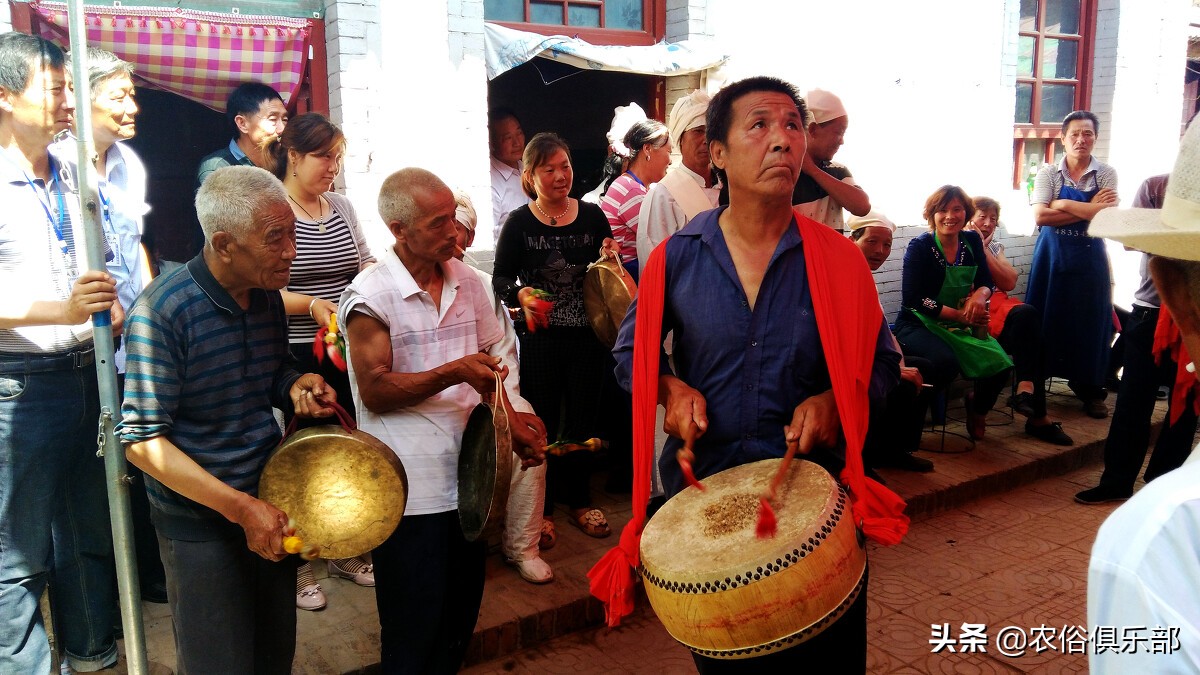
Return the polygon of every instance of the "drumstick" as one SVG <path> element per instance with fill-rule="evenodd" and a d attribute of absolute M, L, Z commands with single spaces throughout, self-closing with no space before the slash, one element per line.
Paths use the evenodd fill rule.
<path fill-rule="evenodd" d="M 777 527 L 777 519 L 769 501 L 774 501 L 779 486 L 782 482 L 798 449 L 799 439 L 787 442 L 787 449 L 777 473 L 771 482 L 765 494 L 760 497 L 759 519 L 756 528 L 756 536 L 760 538 L 769 538 L 775 535 Z"/>
<path fill-rule="evenodd" d="M 676 457 L 684 477 L 687 484 L 702 491 L 706 488 L 696 479 L 693 468 L 693 464 L 695 457 L 693 449 L 695 440 L 695 426 L 688 426 L 684 432 L 684 445 L 677 453 Z"/>

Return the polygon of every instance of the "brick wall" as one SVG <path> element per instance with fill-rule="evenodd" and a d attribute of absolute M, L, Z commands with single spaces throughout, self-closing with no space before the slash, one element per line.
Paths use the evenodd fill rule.
<path fill-rule="evenodd" d="M 902 274 L 904 255 L 910 241 L 929 230 L 925 224 L 899 227 L 893 241 L 892 253 L 887 261 L 874 275 L 884 309 L 885 316 L 890 323 L 894 322 L 901 306 Z M 1002 226 L 997 235 L 1006 248 L 1005 255 L 1018 271 L 1017 286 L 1010 295 L 1023 299 L 1036 235 L 1013 234 Z"/>

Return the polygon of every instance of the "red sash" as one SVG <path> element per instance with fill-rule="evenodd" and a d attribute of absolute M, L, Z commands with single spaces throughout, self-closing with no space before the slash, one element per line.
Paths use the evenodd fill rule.
<path fill-rule="evenodd" d="M 1168 426 L 1176 424 L 1181 416 L 1189 394 L 1200 388 L 1200 384 L 1193 373 L 1187 372 L 1186 367 L 1191 360 L 1183 343 L 1181 333 L 1166 307 L 1162 306 L 1159 313 L 1152 350 L 1156 363 L 1161 364 L 1162 354 L 1166 354 L 1178 365 L 1172 388 Z M 1193 408 L 1196 414 L 1200 415 L 1200 396 L 1194 396 L 1193 401 Z"/>
<path fill-rule="evenodd" d="M 827 226 L 795 213 L 802 238 L 810 293 L 846 443 L 846 465 L 840 477 L 850 492 L 855 518 L 868 538 L 885 545 L 897 544 L 908 529 L 909 518 L 903 514 L 906 503 L 892 491 L 864 475 L 861 455 L 869 418 L 869 385 L 882 314 L 872 276 L 860 251 L 853 243 Z M 639 547 L 649 495 L 654 448 L 654 436 L 665 285 L 665 241 L 653 250 L 641 275 L 633 353 L 633 416 L 634 430 L 632 518 L 622 531 L 619 544 L 604 555 L 588 574 L 591 593 L 605 603 L 607 624 L 614 627 L 633 610 L 633 574 L 639 563 Z"/>

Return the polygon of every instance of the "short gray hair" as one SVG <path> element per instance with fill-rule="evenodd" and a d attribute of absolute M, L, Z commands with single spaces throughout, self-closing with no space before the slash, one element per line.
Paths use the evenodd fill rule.
<path fill-rule="evenodd" d="M 273 206 L 280 204 L 289 207 L 287 194 L 281 182 L 266 170 L 252 166 L 236 165 L 219 169 L 209 175 L 197 193 L 195 199 L 196 210 L 207 244 L 217 232 L 226 232 L 238 241 L 242 241 L 257 228 L 257 219 L 262 216 Z"/>
<path fill-rule="evenodd" d="M 430 191 L 443 190 L 450 191 L 449 187 L 433 173 L 421 168 L 409 167 L 398 171 L 387 177 L 381 186 L 378 202 L 378 210 L 381 217 L 386 224 L 398 222 L 405 226 L 410 226 L 420 217 L 420 213 L 413 193 L 421 190 Z"/>
<path fill-rule="evenodd" d="M 99 87 L 99 84 L 111 78 L 123 75 L 128 77 L 132 83 L 134 72 L 132 65 L 109 51 L 95 47 L 88 46 L 86 50 L 86 61 L 91 100 L 95 101 Z M 74 54 L 68 54 L 68 68 L 72 59 Z"/>

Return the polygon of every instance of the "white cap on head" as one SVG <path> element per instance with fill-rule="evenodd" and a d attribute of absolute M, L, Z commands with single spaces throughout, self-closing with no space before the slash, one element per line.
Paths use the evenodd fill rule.
<path fill-rule="evenodd" d="M 828 121 L 848 115 L 840 98 L 828 91 L 820 89 L 812 89 L 805 96 L 806 104 L 813 121 L 818 124 L 822 124 Z"/>
<path fill-rule="evenodd" d="M 679 148 L 680 138 L 685 131 L 706 125 L 706 114 L 711 97 L 704 91 L 698 89 L 677 100 L 673 107 L 668 119 L 668 129 L 671 143 L 674 147 Z"/>
<path fill-rule="evenodd" d="M 627 106 L 619 106 L 614 109 L 614 116 L 612 124 L 606 135 L 609 145 L 619 156 L 627 158 L 631 155 L 631 150 L 624 143 L 624 137 L 634 125 L 648 119 L 643 109 L 636 102 L 632 102 Z"/>
<path fill-rule="evenodd" d="M 477 225 L 477 215 L 469 195 L 463 191 L 455 190 L 454 195 L 456 202 L 455 220 L 473 233 Z"/>
<path fill-rule="evenodd" d="M 1192 123 L 1181 141 L 1175 165 L 1168 181 L 1162 209 L 1128 208 L 1107 208 L 1100 211 L 1091 222 L 1088 229 L 1089 235 L 1113 239 L 1128 246 L 1148 253 L 1181 260 L 1200 261 L 1200 124 Z"/>
<path fill-rule="evenodd" d="M 855 231 L 867 227 L 882 227 L 887 229 L 894 233 L 897 229 L 895 224 L 885 215 L 876 211 L 870 211 L 865 215 L 852 217 L 846 224 L 848 231 Z"/>

